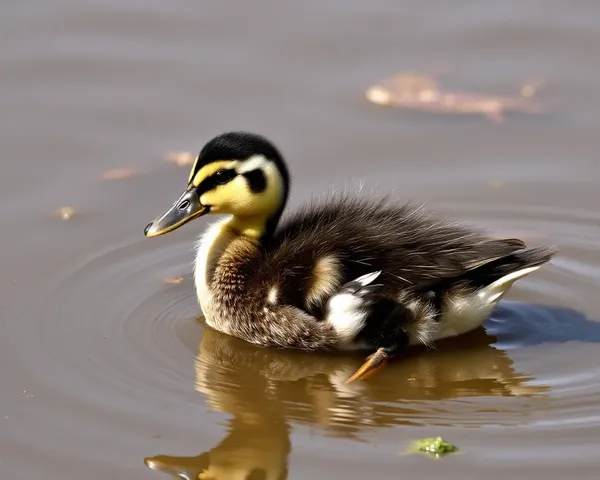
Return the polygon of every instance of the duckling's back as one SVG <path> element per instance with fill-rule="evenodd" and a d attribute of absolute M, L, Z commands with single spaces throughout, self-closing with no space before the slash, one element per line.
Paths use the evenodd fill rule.
<path fill-rule="evenodd" d="M 310 205 L 300 210 L 281 225 L 266 247 L 263 275 L 287 275 L 286 281 L 279 284 L 288 286 L 287 297 L 296 299 L 293 303 L 306 306 L 306 299 L 314 298 L 314 304 L 323 304 L 339 285 L 374 271 L 381 271 L 382 293 L 396 297 L 399 291 L 417 292 L 437 287 L 463 285 L 477 288 L 491 283 L 513 272 L 540 265 L 550 260 L 556 249 L 546 246 L 529 248 L 519 239 L 494 239 L 478 231 L 429 213 L 424 208 L 403 204 L 394 204 L 385 199 L 373 202 L 350 197 L 346 194 L 321 205 Z"/>

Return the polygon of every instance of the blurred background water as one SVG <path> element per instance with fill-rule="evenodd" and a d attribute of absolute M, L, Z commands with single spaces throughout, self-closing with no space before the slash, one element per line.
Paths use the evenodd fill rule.
<path fill-rule="evenodd" d="M 595 99 L 600 98 L 600 3 L 589 0 L 412 2 L 400 1 L 211 2 L 139 0 L 20 2 L 5 1 L 0 18 L 0 221 L 2 236 L 0 255 L 0 477 L 9 479 L 182 478 L 271 479 L 320 477 L 343 478 L 482 478 L 595 478 L 600 435 L 599 256 L 599 185 L 600 116 Z M 207 224 L 204 219 L 155 242 L 143 239 L 143 226 L 174 200 L 187 178 L 187 170 L 163 160 L 169 150 L 198 150 L 214 134 L 233 129 L 248 129 L 269 136 L 285 154 L 293 174 L 291 207 L 330 188 L 364 183 L 365 190 L 386 190 L 495 231 L 558 244 L 562 251 L 552 264 L 515 286 L 506 302 L 482 331 L 393 365 L 369 382 L 348 389 L 341 381 L 362 359 L 263 351 L 203 328 L 191 281 L 192 241 Z M 405 70 L 444 75 L 443 82 L 451 90 L 512 96 L 530 79 L 545 80 L 536 100 L 549 109 L 544 115 L 508 115 L 500 125 L 479 116 L 441 115 L 382 108 L 365 101 L 364 90 L 383 77 Z M 441 434 L 461 447 L 465 453 L 436 462 L 425 457 L 400 455 L 412 439 Z M 131 169 L 131 177 L 109 181 L 101 178 L 110 169 Z M 72 206 L 75 215 L 66 222 L 54 213 L 62 206 Z M 180 283 L 164 282 L 167 277 L 183 277 Z"/>

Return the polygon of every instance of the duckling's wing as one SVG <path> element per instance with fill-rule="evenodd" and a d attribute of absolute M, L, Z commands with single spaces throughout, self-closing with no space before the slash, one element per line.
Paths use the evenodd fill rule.
<path fill-rule="evenodd" d="M 550 260 L 556 252 L 556 248 L 547 246 L 527 248 L 521 241 L 523 247 L 501 256 L 496 257 L 492 256 L 487 259 L 480 259 L 476 262 L 474 261 L 470 267 L 461 274 L 454 278 L 447 279 L 446 282 L 465 282 L 470 286 L 476 288 L 480 288 L 491 284 L 495 282 L 499 284 L 508 283 L 512 284 L 516 280 L 532 272 Z"/>
<path fill-rule="evenodd" d="M 448 221 L 421 208 L 405 204 L 391 204 L 385 199 L 370 201 L 343 194 L 324 203 L 305 206 L 281 224 L 273 236 L 267 249 L 274 264 L 296 266 L 302 263 L 308 265 L 320 258 L 333 258 L 342 265 L 343 276 L 337 279 L 342 283 L 380 269 L 384 275 L 385 290 L 391 292 L 406 288 L 414 290 L 428 289 L 443 281 L 453 282 L 468 278 L 469 271 L 489 283 L 501 277 L 503 273 L 526 267 L 537 258 L 548 259 L 552 256 L 541 252 L 533 253 L 518 239 L 495 239 L 463 225 Z"/>

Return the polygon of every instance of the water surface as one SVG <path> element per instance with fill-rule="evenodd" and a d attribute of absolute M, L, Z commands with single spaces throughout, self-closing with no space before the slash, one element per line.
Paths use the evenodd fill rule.
<path fill-rule="evenodd" d="M 4 149 L 0 173 L 0 222 L 2 229 L 0 292 L 0 477 L 13 479 L 196 478 L 373 478 L 524 478 L 531 479 L 596 478 L 600 417 L 600 316 L 599 111 L 593 99 L 600 98 L 600 5 L 592 1 L 475 2 L 311 1 L 286 5 L 276 2 L 104 1 L 57 0 L 53 2 L 7 2 L 0 17 L 0 141 Z M 431 351 L 416 351 L 368 382 L 346 387 L 342 380 L 362 362 L 360 357 L 309 355 L 260 349 L 204 328 L 191 283 L 192 242 L 210 220 L 203 219 L 155 241 L 143 238 L 143 226 L 174 201 L 189 172 L 160 158 L 168 149 L 198 150 L 212 135 L 228 129 L 248 129 L 270 136 L 286 155 L 294 177 L 291 208 L 314 194 L 364 181 L 365 191 L 393 189 L 395 196 L 429 202 L 429 207 L 500 233 L 560 245 L 561 253 L 550 265 L 520 282 L 482 330 Z M 543 117 L 511 116 L 499 126 L 480 118 L 427 115 L 379 108 L 364 101 L 363 92 L 372 82 L 401 70 L 434 71 L 454 67 L 447 83 L 463 90 L 512 95 L 527 78 L 546 78 L 548 86 L 539 99 L 555 107 Z M 401 454 L 414 438 L 442 434 L 465 452 L 439 461 Z M 112 168 L 134 168 L 138 175 L 122 180 L 102 181 L 102 173 Z M 60 220 L 53 211 L 67 204 L 77 212 L 71 221 Z M 180 284 L 165 283 L 167 277 L 184 277 Z"/>

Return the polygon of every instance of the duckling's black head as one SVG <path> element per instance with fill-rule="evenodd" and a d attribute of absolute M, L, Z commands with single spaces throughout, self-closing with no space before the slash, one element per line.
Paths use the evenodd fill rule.
<path fill-rule="evenodd" d="M 289 174 L 283 158 L 275 146 L 263 136 L 247 132 L 228 132 L 215 137 L 204 146 L 197 157 L 189 176 L 187 188 L 170 210 L 146 227 L 145 235 L 150 237 L 164 234 L 177 228 L 193 219 L 209 213 L 233 214 L 232 226 L 240 230 L 240 233 L 260 238 L 273 229 L 280 217 L 287 199 L 289 188 Z"/>

